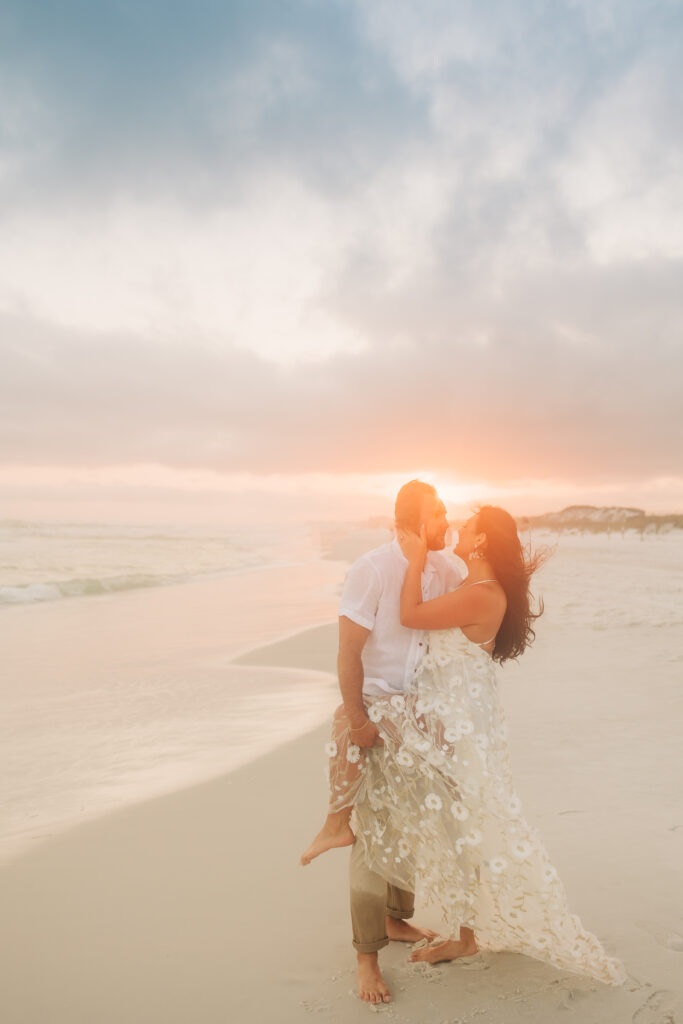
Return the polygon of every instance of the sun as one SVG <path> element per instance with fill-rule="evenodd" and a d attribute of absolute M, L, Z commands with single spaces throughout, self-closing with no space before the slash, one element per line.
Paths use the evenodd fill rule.
<path fill-rule="evenodd" d="M 423 469 L 415 472 L 408 476 L 404 476 L 403 479 L 417 478 L 433 485 L 447 506 L 468 506 L 477 502 L 486 488 L 482 482 L 464 480 L 453 474 L 445 473 L 441 471 L 436 472 Z"/>

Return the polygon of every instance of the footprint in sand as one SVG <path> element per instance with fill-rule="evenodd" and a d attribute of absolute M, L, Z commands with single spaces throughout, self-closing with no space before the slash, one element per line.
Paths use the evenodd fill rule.
<path fill-rule="evenodd" d="M 485 960 L 480 952 L 472 956 L 460 958 L 453 963 L 461 970 L 474 971 L 481 971 L 488 970 L 490 966 Z"/>
<path fill-rule="evenodd" d="M 673 1013 L 677 1002 L 675 994 L 667 990 L 658 990 L 651 994 L 646 1001 L 634 1014 L 632 1020 L 634 1024 L 675 1024 Z"/>
<path fill-rule="evenodd" d="M 412 962 L 408 964 L 410 972 L 414 975 L 418 975 L 428 982 L 440 982 L 443 976 L 443 973 L 440 967 L 424 962 Z"/>
<path fill-rule="evenodd" d="M 671 929 L 657 925 L 638 922 L 638 926 L 649 933 L 660 945 L 667 949 L 677 952 L 683 952 L 683 936 L 677 932 Z"/>

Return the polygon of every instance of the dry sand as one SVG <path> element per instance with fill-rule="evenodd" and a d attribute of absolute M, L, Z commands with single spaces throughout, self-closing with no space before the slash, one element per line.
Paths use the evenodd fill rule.
<path fill-rule="evenodd" d="M 680 741 L 680 657 L 665 651 L 654 672 L 651 645 L 628 650 L 628 629 L 590 635 L 591 657 L 569 628 L 555 625 L 519 665 L 503 672 L 503 693 L 511 729 L 513 766 L 528 818 L 540 828 L 568 890 L 573 909 L 627 967 L 632 979 L 621 989 L 610 989 L 513 954 L 486 954 L 483 971 L 455 964 L 422 970 L 407 964 L 408 947 L 395 943 L 379 955 L 396 1000 L 377 1012 L 355 997 L 347 904 L 347 851 L 331 852 L 305 869 L 298 866 L 298 855 L 319 825 L 325 804 L 322 748 L 328 730 L 321 728 L 222 778 L 81 825 L 4 866 L 0 872 L 2 931 L 1 1024 L 222 1024 L 253 1019 L 260 1022 L 360 1021 L 379 1011 L 397 1024 L 556 1022 L 662 1024 L 673 1021 L 683 966 L 680 865 L 683 860 L 683 813 L 678 792 L 683 759 Z M 248 656 L 242 661 L 334 670 L 335 628 L 323 626 Z M 418 921 L 439 928 L 438 911 L 419 910 Z"/>

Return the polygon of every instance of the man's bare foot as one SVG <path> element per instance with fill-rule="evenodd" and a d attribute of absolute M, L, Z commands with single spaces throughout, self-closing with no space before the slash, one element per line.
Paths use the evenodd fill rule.
<path fill-rule="evenodd" d="M 438 933 L 412 924 L 405 920 L 401 919 L 396 919 L 387 915 L 386 920 L 386 925 L 387 935 L 390 940 L 409 942 L 415 942 L 425 939 L 431 941 L 436 938 Z"/>
<path fill-rule="evenodd" d="M 446 961 L 450 961 L 465 957 L 471 956 L 478 952 L 478 948 L 474 939 L 464 940 L 448 940 L 440 944 L 429 946 L 424 946 L 414 951 L 409 958 L 409 962 L 426 962 L 434 964 Z"/>
<path fill-rule="evenodd" d="M 309 864 L 314 858 L 331 849 L 353 845 L 355 838 L 347 819 L 346 823 L 330 823 L 329 819 L 300 858 L 300 863 L 305 866 Z"/>
<path fill-rule="evenodd" d="M 357 976 L 358 994 L 361 999 L 373 1004 L 386 1003 L 391 1002 L 391 994 L 380 972 L 377 953 L 357 953 Z"/>

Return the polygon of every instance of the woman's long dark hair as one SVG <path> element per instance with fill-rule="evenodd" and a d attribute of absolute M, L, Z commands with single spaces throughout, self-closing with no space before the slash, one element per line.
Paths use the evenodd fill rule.
<path fill-rule="evenodd" d="M 525 552 L 519 538 L 515 521 L 509 513 L 498 507 L 486 505 L 477 510 L 476 526 L 478 532 L 485 533 L 487 538 L 483 551 L 506 595 L 507 605 L 505 614 L 497 634 L 492 657 L 500 663 L 519 657 L 536 637 L 532 624 L 543 612 L 543 601 L 539 601 L 538 612 L 532 611 L 529 584 L 532 575 L 548 556 L 548 551 Z"/>

